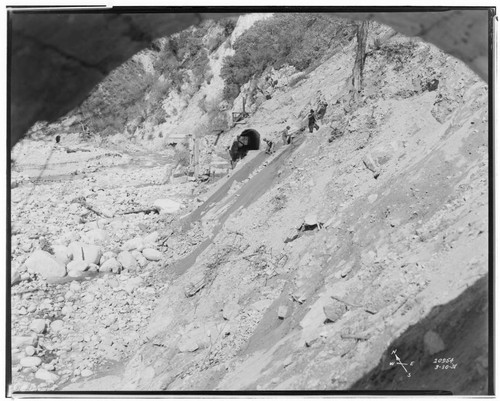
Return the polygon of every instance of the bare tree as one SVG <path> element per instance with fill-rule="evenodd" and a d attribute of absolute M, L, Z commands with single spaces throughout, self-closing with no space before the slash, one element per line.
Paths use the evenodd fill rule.
<path fill-rule="evenodd" d="M 358 24 L 357 29 L 357 43 L 356 56 L 352 75 L 353 97 L 354 102 L 358 102 L 360 93 L 363 87 L 363 72 L 365 57 L 366 47 L 367 43 L 368 27 L 369 21 L 363 21 Z"/>

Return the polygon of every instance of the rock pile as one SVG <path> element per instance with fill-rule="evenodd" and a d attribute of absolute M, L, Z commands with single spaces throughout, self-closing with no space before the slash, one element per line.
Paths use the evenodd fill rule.
<path fill-rule="evenodd" d="M 56 244 L 49 248 L 53 253 L 38 249 L 31 253 L 24 263 L 13 272 L 13 280 L 17 281 L 40 278 L 56 280 L 66 276 L 75 278 L 82 277 L 85 272 L 104 272 L 119 273 L 123 270 L 130 272 L 146 266 L 149 261 L 161 261 L 164 255 L 156 249 L 155 241 L 158 237 L 158 232 L 154 232 L 143 238 L 136 237 L 125 242 L 122 246 L 122 250 L 118 252 L 106 250 L 103 246 L 83 243 L 76 241 L 71 242 L 67 246 Z M 99 239 L 108 238 L 104 230 L 100 229 L 88 232 L 87 238 Z"/>
<path fill-rule="evenodd" d="M 159 233 L 155 232 L 142 236 L 138 235 L 125 241 L 118 248 L 111 245 L 109 231 L 100 228 L 87 231 L 79 241 L 71 241 L 67 245 L 61 244 L 64 240 L 56 241 L 45 250 L 36 249 L 15 269 L 12 304 L 12 354 L 15 391 L 44 391 L 57 389 L 61 385 L 91 376 L 110 364 L 123 359 L 140 345 L 140 331 L 145 325 L 154 307 L 161 284 L 152 278 L 166 256 L 158 248 Z"/>

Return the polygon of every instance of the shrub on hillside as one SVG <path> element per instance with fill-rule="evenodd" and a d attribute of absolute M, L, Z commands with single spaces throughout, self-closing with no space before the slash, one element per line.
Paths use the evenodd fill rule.
<path fill-rule="evenodd" d="M 225 18 L 218 21 L 218 24 L 223 27 L 225 36 L 228 37 L 231 35 L 234 30 L 236 26 L 237 21 L 237 17 L 232 17 L 228 18 Z"/>
<path fill-rule="evenodd" d="M 222 43 L 231 35 L 235 28 L 237 21 L 237 17 L 223 19 L 211 25 L 213 28 L 218 29 L 212 35 L 206 38 L 206 48 L 210 54 L 211 53 L 219 48 Z"/>
<path fill-rule="evenodd" d="M 194 79 L 193 83 L 197 91 L 201 87 L 203 83 L 207 81 L 208 78 L 211 74 L 213 77 L 206 52 L 202 52 L 195 63 L 192 68 L 192 75 Z"/>
<path fill-rule="evenodd" d="M 166 80 L 162 81 L 158 81 L 153 85 L 152 86 L 151 91 L 150 91 L 148 100 L 150 103 L 154 103 L 157 104 L 157 103 L 162 101 L 165 97 L 167 97 L 170 90 L 172 86 L 172 83 Z"/>
<path fill-rule="evenodd" d="M 185 167 L 189 166 L 191 162 L 191 155 L 187 144 L 181 144 L 175 147 L 174 162 L 176 167 L 178 166 Z"/>
<path fill-rule="evenodd" d="M 416 47 L 418 46 L 418 42 L 411 40 L 400 42 L 393 42 L 382 45 L 378 50 L 377 53 L 381 54 L 388 61 L 386 63 L 395 64 L 395 69 L 399 70 L 403 68 L 409 58 L 413 57 L 415 53 Z"/>
<path fill-rule="evenodd" d="M 382 44 L 382 39 L 380 37 L 376 37 L 374 40 L 373 45 L 373 49 L 375 50 L 379 50 L 381 48 Z"/>
<path fill-rule="evenodd" d="M 227 112 L 218 111 L 208 115 L 209 116 L 208 133 L 211 133 L 223 131 L 227 130 L 229 127 L 229 118 Z"/>
<path fill-rule="evenodd" d="M 209 63 L 208 54 L 221 44 L 228 36 L 227 30 L 224 25 L 228 22 L 218 23 L 211 21 L 207 21 L 198 26 L 190 28 L 170 37 L 165 43 L 154 64 L 154 68 L 164 75 L 171 85 L 171 90 L 176 90 L 179 94 L 184 86 L 187 90 L 187 94 L 190 96 L 202 86 L 204 82 L 210 81 L 213 76 Z"/>
<path fill-rule="evenodd" d="M 136 106 L 144 103 L 144 95 L 156 80 L 156 77 L 151 74 L 144 73 L 141 66 L 133 61 L 129 61 L 116 69 L 95 89 L 83 103 L 80 110 L 84 118 L 83 123 L 90 126 L 95 133 L 103 133 L 107 128 L 111 128 L 115 131 L 120 132 L 124 130 L 127 121 L 132 120 L 140 116 L 141 108 Z"/>
<path fill-rule="evenodd" d="M 229 35 L 225 27 L 221 24 L 217 24 L 209 35 L 205 39 L 205 46 L 209 53 L 216 51 L 220 46 L 227 38 Z"/>
<path fill-rule="evenodd" d="M 240 93 L 240 85 L 236 83 L 227 83 L 226 81 L 223 91 L 223 95 L 224 99 L 231 103 L 233 102 L 233 100 L 237 98 Z"/>
<path fill-rule="evenodd" d="M 224 98 L 230 102 L 238 96 L 241 86 L 247 82 L 253 77 L 261 75 L 265 70 L 271 67 L 278 69 L 287 64 L 293 66 L 299 71 L 303 71 L 312 66 L 319 64 L 324 56 L 328 55 L 353 38 L 355 33 L 355 27 L 351 21 L 336 18 L 325 14 L 315 13 L 311 14 L 300 13 L 278 14 L 266 20 L 257 22 L 237 39 L 234 45 L 235 55 L 224 58 L 221 75 L 225 82 Z"/>
<path fill-rule="evenodd" d="M 215 132 L 222 131 L 226 130 L 229 126 L 229 119 L 228 114 L 224 111 L 220 109 L 220 106 L 222 99 L 218 98 L 208 100 L 204 98 L 199 101 L 198 106 L 206 113 L 207 123 L 202 130 L 205 134 L 209 134 Z"/>
<path fill-rule="evenodd" d="M 130 123 L 137 120 L 143 121 L 149 118 L 155 119 L 155 123 L 164 120 L 161 111 L 162 100 L 167 97 L 170 91 L 185 92 L 186 96 L 192 96 L 204 83 L 212 78 L 213 74 L 210 68 L 205 39 L 208 32 L 216 32 L 217 41 L 223 42 L 233 31 L 236 22 L 231 19 L 227 19 L 217 22 L 207 21 L 196 27 L 192 27 L 168 38 L 158 39 L 151 43 L 150 50 L 148 57 L 154 58 L 153 67 L 154 73 L 146 73 L 141 63 L 131 59 L 113 71 L 97 87 L 81 105 L 80 112 L 83 117 L 82 123 L 90 127 L 91 131 L 95 133 L 114 132 L 123 132 Z M 215 41 L 212 46 L 216 45 Z"/>

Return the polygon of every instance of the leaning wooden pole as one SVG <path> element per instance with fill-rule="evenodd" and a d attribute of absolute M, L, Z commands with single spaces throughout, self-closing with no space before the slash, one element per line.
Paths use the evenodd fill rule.
<path fill-rule="evenodd" d="M 353 100 L 357 103 L 360 97 L 360 94 L 363 88 L 363 74 L 368 32 L 368 21 L 363 21 L 358 24 L 357 31 L 357 43 L 356 56 L 352 74 L 353 96 Z"/>

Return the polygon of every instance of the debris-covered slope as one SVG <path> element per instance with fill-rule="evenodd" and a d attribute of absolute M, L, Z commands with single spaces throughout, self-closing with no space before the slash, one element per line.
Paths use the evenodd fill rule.
<path fill-rule="evenodd" d="M 140 138 L 141 129 L 157 146 L 170 134 L 186 134 L 204 116 L 199 101 L 218 97 L 223 85 L 217 76 L 187 99 L 170 99 L 169 107 L 186 100 L 181 110 L 164 124 L 147 119 L 135 134 L 136 143 L 125 142 L 126 134 L 86 143 L 69 122 L 52 127 L 49 135 L 62 134 L 61 144 L 28 140 L 15 148 L 13 203 L 12 255 L 15 278 L 12 301 L 13 358 L 15 390 L 168 390 L 439 390 L 462 394 L 486 394 L 488 386 L 488 148 L 488 87 L 465 66 L 426 43 L 397 35 L 383 26 L 373 26 L 370 33 L 364 71 L 364 87 L 359 104 L 353 104 L 348 89 L 354 61 L 355 39 L 315 68 L 299 73 L 288 67 L 251 79 L 232 109 L 238 110 L 240 98 L 259 86 L 262 93 L 248 105 L 251 115 L 220 136 L 217 145 L 207 139 L 202 145 L 204 155 L 221 154 L 243 130 L 251 128 L 260 132 L 261 150 L 251 152 L 224 178 L 204 184 L 182 176 L 168 184 L 164 179 L 165 162 L 172 162 L 174 150 L 152 146 L 146 152 Z M 34 252 L 50 259 L 56 268 L 63 262 L 65 276 L 48 283 L 32 260 Z M 301 131 L 307 112 L 323 101 L 329 104 L 316 132 Z M 222 57 L 232 52 L 223 45 L 208 58 L 212 71 L 220 71 Z M 280 131 L 289 124 L 296 137 L 291 145 L 281 145 Z M 263 152 L 262 138 L 274 139 L 279 145 L 272 156 Z M 164 214 L 143 211 L 153 206 L 176 209 Z M 86 272 L 73 269 L 78 255 L 83 256 Z M 232 36 L 254 21 L 241 19 Z M 137 59 L 150 69 L 149 59 Z"/>
<path fill-rule="evenodd" d="M 332 116 L 345 115 L 348 121 L 340 138 L 328 142 L 332 128 L 324 124 L 318 132 L 301 134 L 292 155 L 264 168 L 275 168 L 275 174 L 256 174 L 227 200 L 227 207 L 252 193 L 252 182 L 258 180 L 269 189 L 257 200 L 234 211 L 222 227 L 216 226 L 217 214 L 201 219 L 206 228 L 217 227 L 211 244 L 182 276 L 173 275 L 146 331 L 148 340 L 128 364 L 118 389 L 151 390 L 284 390 L 387 389 L 428 388 L 420 376 L 432 377 L 432 388 L 461 393 L 486 393 L 487 335 L 486 303 L 488 182 L 487 87 L 463 65 L 426 44 L 397 37 L 367 56 L 365 74 L 366 92 L 362 106 L 348 115 L 340 103 L 328 109 L 332 126 L 341 121 Z M 247 123 L 270 134 L 314 100 L 319 89 L 328 100 L 340 98 L 342 86 L 351 69 L 352 52 L 327 61 L 295 91 L 280 93 L 264 105 Z M 414 361 L 409 379 L 399 366 L 390 364 L 393 343 L 401 359 Z M 455 368 L 429 374 L 436 358 L 454 358 Z M 460 349 L 455 330 L 471 340 L 470 349 Z M 469 325 L 469 308 L 476 308 L 475 325 Z M 202 281 L 201 289 L 193 294 L 185 291 Z M 478 291 L 465 291 L 474 284 Z"/>

